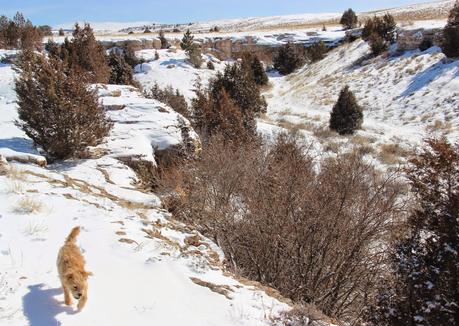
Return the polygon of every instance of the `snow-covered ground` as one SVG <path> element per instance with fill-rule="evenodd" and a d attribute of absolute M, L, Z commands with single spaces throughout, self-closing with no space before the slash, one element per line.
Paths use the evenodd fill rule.
<path fill-rule="evenodd" d="M 116 124 L 106 143 L 98 147 L 104 155 L 98 158 L 72 161 L 51 165 L 46 168 L 30 164 L 11 163 L 7 174 L 0 176 L 0 326 L 102 325 L 267 325 L 271 316 L 282 310 L 289 309 L 287 305 L 268 295 L 255 284 L 234 278 L 221 265 L 222 253 L 212 242 L 199 236 L 199 243 L 191 243 L 185 239 L 197 233 L 174 221 L 162 208 L 158 196 L 138 190 L 135 186 L 135 173 L 116 158 L 124 154 L 143 155 L 145 159 L 154 159 L 154 146 L 162 147 L 180 142 L 177 126 L 177 114 L 157 101 L 145 99 L 137 92 L 128 87 L 111 86 L 103 87 L 99 86 L 99 93 L 104 106 L 112 108 L 108 113 Z M 89 281 L 89 300 L 83 312 L 77 312 L 75 307 L 65 307 L 56 268 L 57 251 L 74 225 L 82 226 L 82 233 L 78 240 L 87 262 L 87 269 L 95 274 Z M 14 74 L 10 65 L 0 65 L 0 148 L 39 155 L 32 143 L 13 123 L 17 117 L 13 84 Z"/>
<path fill-rule="evenodd" d="M 156 83 L 163 88 L 172 85 L 174 89 L 178 89 L 188 100 L 194 97 L 193 89 L 195 88 L 196 82 L 200 80 L 204 84 L 219 71 L 224 70 L 225 63 L 209 55 L 203 55 L 203 63 L 201 69 L 195 69 L 187 60 L 186 52 L 179 50 L 173 52 L 166 50 L 153 50 L 143 50 L 136 53 L 139 58 L 143 59 L 147 62 L 139 65 L 135 68 L 136 74 L 136 78 L 141 84 L 144 90 L 150 90 L 152 86 Z M 206 65 L 207 61 L 213 61 L 216 70 L 209 70 Z M 154 60 L 155 52 L 159 52 L 160 60 Z"/>

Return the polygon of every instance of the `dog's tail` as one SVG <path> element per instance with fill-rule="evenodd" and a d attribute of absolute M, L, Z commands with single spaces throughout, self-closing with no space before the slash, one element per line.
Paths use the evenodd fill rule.
<path fill-rule="evenodd" d="M 66 243 L 75 243 L 76 241 L 77 236 L 80 234 L 80 227 L 78 226 L 76 227 L 74 227 L 69 235 L 66 240 Z"/>

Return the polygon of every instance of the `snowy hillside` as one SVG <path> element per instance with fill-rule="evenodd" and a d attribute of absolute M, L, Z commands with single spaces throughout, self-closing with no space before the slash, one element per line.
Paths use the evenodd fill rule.
<path fill-rule="evenodd" d="M 273 89 L 265 93 L 268 103 L 268 113 L 265 122 L 301 129 L 330 148 L 330 143 L 335 143 L 333 148 L 347 142 L 346 138 L 320 134 L 321 130 L 327 129 L 330 112 L 339 95 L 340 90 L 347 84 L 355 94 L 357 99 L 364 109 L 364 119 L 363 130 L 358 132 L 358 136 L 350 139 L 372 146 L 378 152 L 378 147 L 391 144 L 408 148 L 418 143 L 429 134 L 445 134 L 451 139 L 459 139 L 459 61 L 447 61 L 439 48 L 434 47 L 424 52 L 417 50 L 404 53 L 400 55 L 394 53 L 389 57 L 380 57 L 370 60 L 368 46 L 363 40 L 341 46 L 329 53 L 325 59 L 317 63 L 306 66 L 290 76 L 272 78 Z"/>
<path fill-rule="evenodd" d="M 106 142 L 93 150 L 94 158 L 50 165 L 46 168 L 31 164 L 10 163 L 5 175 L 0 175 L 0 326 L 100 325 L 268 325 L 270 317 L 288 308 L 271 289 L 269 297 L 257 284 L 235 278 L 223 270 L 221 251 L 211 242 L 185 226 L 173 221 L 161 207 L 160 199 L 153 194 L 143 192 L 135 187 L 136 176 L 133 171 L 119 161 L 118 157 L 126 155 L 143 155 L 144 159 L 154 159 L 154 147 L 163 148 L 181 141 L 177 126 L 177 114 L 159 102 L 143 98 L 141 94 L 129 87 L 98 85 L 99 93 L 102 101 L 115 125 Z M 87 262 L 87 269 L 95 274 L 89 281 L 89 298 L 87 306 L 81 313 L 76 313 L 76 307 L 65 307 L 56 268 L 56 256 L 71 228 L 77 224 L 83 228 L 78 240 Z M 17 117 L 13 84 L 14 75 L 11 66 L 1 64 L 0 69 L 0 151 L 39 155 L 28 138 L 13 123 Z"/>
<path fill-rule="evenodd" d="M 100 34 L 116 33 L 117 32 L 127 33 L 131 31 L 138 32 L 142 32 L 147 25 L 154 32 L 162 29 L 171 32 L 176 28 L 183 30 L 189 29 L 195 33 L 208 33 L 210 29 L 216 26 L 223 32 L 235 32 L 280 29 L 286 28 L 290 29 L 295 28 L 301 28 L 315 26 L 322 26 L 322 24 L 337 24 L 342 13 L 307 13 L 301 14 L 265 17 L 253 17 L 234 19 L 217 20 L 202 22 L 196 22 L 188 24 L 165 24 L 150 22 L 128 22 L 124 23 L 114 22 L 97 22 L 91 23 L 96 32 Z M 381 15 L 388 12 L 401 21 L 431 20 L 446 19 L 453 5 L 455 0 L 441 0 L 393 8 L 382 8 L 378 10 L 367 12 L 362 12 L 358 14 L 363 19 L 377 15 Z M 73 29 L 73 23 L 58 26 L 55 28 Z"/>

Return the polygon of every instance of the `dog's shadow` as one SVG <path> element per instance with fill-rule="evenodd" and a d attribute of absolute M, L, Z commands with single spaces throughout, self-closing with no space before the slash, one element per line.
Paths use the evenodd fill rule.
<path fill-rule="evenodd" d="M 73 314 L 76 312 L 70 307 L 64 306 L 63 304 L 54 298 L 54 297 L 63 293 L 62 289 L 58 288 L 52 289 L 44 289 L 45 285 L 43 284 L 39 284 L 35 285 L 28 286 L 29 291 L 23 298 L 23 311 L 29 322 L 29 326 L 39 326 L 62 325 L 56 318 L 56 316 L 62 313 Z"/>

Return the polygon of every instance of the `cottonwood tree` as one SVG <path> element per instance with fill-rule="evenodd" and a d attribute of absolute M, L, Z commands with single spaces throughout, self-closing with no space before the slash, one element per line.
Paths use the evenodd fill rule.
<path fill-rule="evenodd" d="M 99 144 L 108 133 L 113 124 L 106 118 L 104 110 L 100 107 L 96 93 L 90 90 L 81 75 L 74 70 L 69 68 L 60 59 L 53 57 L 49 59 L 42 55 L 29 51 L 24 51 L 19 57 L 17 64 L 18 77 L 15 83 L 17 97 L 19 120 L 18 124 L 31 139 L 44 150 L 50 159 L 65 159 L 80 155 L 87 147 Z"/>

